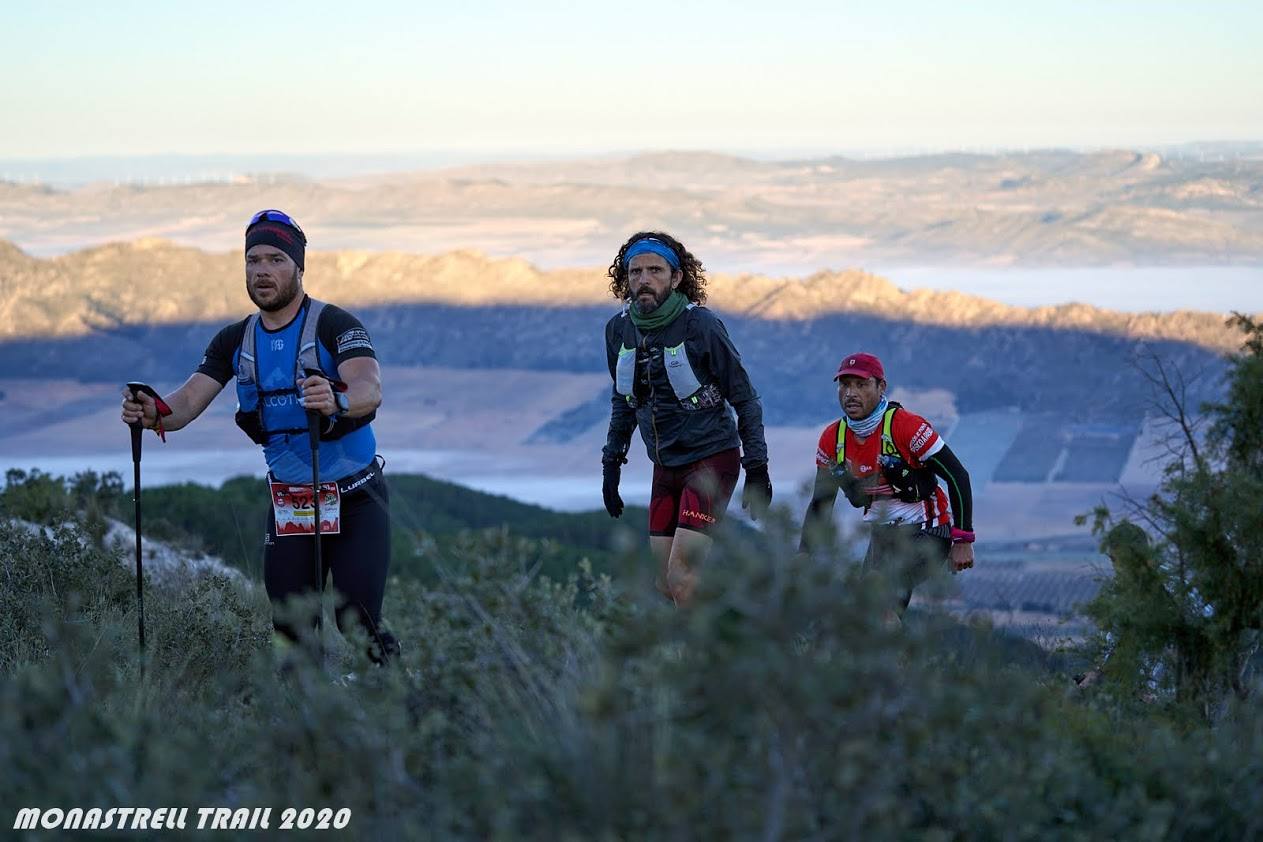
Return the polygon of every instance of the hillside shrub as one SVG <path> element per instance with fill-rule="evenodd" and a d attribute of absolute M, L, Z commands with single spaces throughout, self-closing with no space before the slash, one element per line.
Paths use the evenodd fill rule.
<path fill-rule="evenodd" d="M 1013 642 L 984 625 L 958 625 L 942 614 L 914 612 L 900 629 L 882 622 L 883 591 L 848 568 L 797 555 L 794 531 L 783 514 L 760 540 L 723 542 L 707 566 L 696 606 L 678 612 L 632 576 L 613 581 L 580 567 L 563 583 L 537 575 L 538 547 L 506 533 L 461 536 L 447 545 L 437 584 L 392 581 L 386 611 L 405 648 L 396 667 L 372 669 L 355 645 L 337 647 L 326 669 L 294 649 L 279 657 L 267 643 L 267 606 L 257 595 L 213 579 L 190 591 L 155 587 L 145 595 L 155 634 L 142 675 L 125 565 L 69 531 L 57 539 L 24 538 L 11 528 L 1 544 L 14 602 L 42 605 L 17 615 L 0 640 L 0 762 L 9 772 L 1 801 L 6 807 L 151 804 L 352 808 L 352 824 L 340 838 L 436 839 L 761 838 L 1242 839 L 1263 833 L 1255 800 L 1263 782 L 1263 721 L 1248 708 L 1216 728 L 1177 728 L 1142 707 L 1121 718 L 1099 709 L 1073 689 L 1053 658 L 1015 652 Z M 81 590 L 86 599 L 59 602 L 57 596 Z M 91 595 L 84 583 L 108 582 Z"/>

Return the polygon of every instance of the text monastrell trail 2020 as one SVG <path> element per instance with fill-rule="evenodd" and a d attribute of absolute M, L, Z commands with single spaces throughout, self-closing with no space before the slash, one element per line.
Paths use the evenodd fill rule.
<path fill-rule="evenodd" d="M 77 830 L 150 831 L 187 830 L 210 831 L 251 830 L 341 830 L 349 826 L 352 812 L 350 808 L 297 808 L 245 807 L 241 808 L 211 807 L 177 807 L 45 808 L 29 807 L 20 809 L 14 819 L 13 830 Z"/>

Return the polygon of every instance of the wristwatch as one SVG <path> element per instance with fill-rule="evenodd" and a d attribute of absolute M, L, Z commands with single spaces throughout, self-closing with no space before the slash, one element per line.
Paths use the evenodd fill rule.
<path fill-rule="evenodd" d="M 345 417 L 349 412 L 349 398 L 345 392 L 334 392 L 334 398 L 337 409 L 335 414 L 340 417 Z"/>

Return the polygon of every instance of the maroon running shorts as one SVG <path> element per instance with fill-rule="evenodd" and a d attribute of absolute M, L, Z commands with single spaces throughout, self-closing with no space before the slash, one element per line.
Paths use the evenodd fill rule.
<path fill-rule="evenodd" d="M 673 536 L 678 526 L 704 533 L 721 521 L 735 488 L 740 472 L 740 457 L 738 448 L 732 448 L 686 465 L 675 467 L 654 466 L 649 514 L 649 535 L 654 536 Z"/>

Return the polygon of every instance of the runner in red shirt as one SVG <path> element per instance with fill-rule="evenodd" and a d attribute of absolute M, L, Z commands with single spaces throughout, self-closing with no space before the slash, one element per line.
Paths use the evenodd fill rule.
<path fill-rule="evenodd" d="M 881 360 L 871 354 L 857 353 L 844 357 L 835 376 L 843 417 L 826 427 L 817 446 L 814 491 L 803 523 L 801 548 L 811 550 L 830 519 L 839 489 L 853 506 L 864 509 L 863 519 L 873 527 L 864 562 L 864 570 L 880 570 L 892 577 L 898 592 L 897 611 L 902 614 L 910 601 L 913 589 L 930 574 L 931 565 L 947 561 L 953 574 L 973 566 L 972 498 L 968 472 L 928 421 L 885 397 L 887 385 Z"/>

